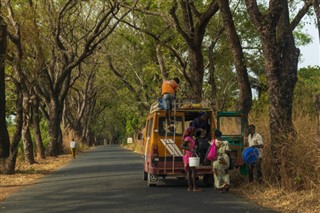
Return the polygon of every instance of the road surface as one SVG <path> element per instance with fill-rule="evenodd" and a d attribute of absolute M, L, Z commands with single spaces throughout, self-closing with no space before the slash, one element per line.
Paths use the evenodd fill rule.
<path fill-rule="evenodd" d="M 1 203 L 0 213 L 54 213 L 63 212 L 104 213 L 120 212 L 124 213 L 163 212 L 167 213 L 174 212 L 207 212 L 243 213 L 272 212 L 272 210 L 263 208 L 251 202 L 245 200 L 230 193 L 222 194 L 210 188 L 203 188 L 203 192 L 187 192 L 187 183 L 184 181 L 178 181 L 174 179 L 161 182 L 159 186 L 148 188 L 146 182 L 142 180 L 143 174 L 143 160 L 142 156 L 122 148 L 116 145 L 107 145 L 105 146 L 99 146 L 87 152 L 83 153 L 67 165 L 51 174 L 41 179 L 38 183 L 24 188 Z"/>

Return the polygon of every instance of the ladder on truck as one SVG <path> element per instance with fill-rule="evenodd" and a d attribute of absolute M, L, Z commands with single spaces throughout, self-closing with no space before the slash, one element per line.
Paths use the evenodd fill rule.
<path fill-rule="evenodd" d="M 175 163 L 175 157 L 178 156 L 182 156 L 182 154 L 180 150 L 176 145 L 175 143 L 176 139 L 176 114 L 177 106 L 176 99 L 174 99 L 173 104 L 173 119 L 173 140 L 169 139 L 168 140 L 168 135 L 169 127 L 167 123 L 167 120 L 165 120 L 165 139 L 161 139 L 160 141 L 161 141 L 165 148 L 164 165 L 164 171 L 166 174 L 167 170 L 167 159 L 168 155 L 167 150 L 168 149 L 170 153 L 173 158 L 172 172 L 174 175 Z M 150 113 L 155 112 L 160 109 L 164 109 L 160 107 L 161 103 L 160 105 L 161 102 L 155 102 L 155 103 L 151 105 L 150 112 Z M 170 127 L 171 125 L 171 113 L 170 115 Z"/>
<path fill-rule="evenodd" d="M 173 124 L 173 142 L 170 140 L 168 140 L 168 131 L 172 131 L 168 129 L 171 128 L 171 119 L 172 115 L 170 113 L 169 115 L 170 123 L 170 127 L 167 126 L 167 122 L 166 123 L 166 127 L 167 127 L 165 133 L 165 149 L 164 168 L 164 173 L 168 172 L 167 171 L 167 151 L 168 147 L 171 147 L 172 149 L 170 154 L 172 155 L 172 174 L 174 174 L 175 164 L 175 158 L 178 153 L 181 150 L 177 150 L 175 149 L 176 145 L 176 110 L 177 106 L 176 101 L 174 98 L 173 105 L 173 119 L 174 117 Z"/>

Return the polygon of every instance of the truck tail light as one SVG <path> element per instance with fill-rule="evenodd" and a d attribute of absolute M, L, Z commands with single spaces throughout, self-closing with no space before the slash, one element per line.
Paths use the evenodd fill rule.
<path fill-rule="evenodd" d="M 152 166 L 158 166 L 159 159 L 158 156 L 158 146 L 157 144 L 153 144 L 152 147 Z"/>
<path fill-rule="evenodd" d="M 153 144 L 152 147 L 152 155 L 153 157 L 157 157 L 158 155 L 158 145 L 157 144 Z"/>

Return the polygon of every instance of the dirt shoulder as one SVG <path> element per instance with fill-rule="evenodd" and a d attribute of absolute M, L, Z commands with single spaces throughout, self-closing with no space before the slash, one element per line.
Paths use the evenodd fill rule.
<path fill-rule="evenodd" d="M 25 186 L 33 184 L 38 180 L 46 175 L 68 163 L 72 159 L 70 154 L 62 155 L 58 157 L 48 157 L 45 159 L 37 160 L 36 164 L 31 165 L 24 163 L 17 163 L 16 168 L 16 173 L 12 175 L 6 175 L 0 174 L 0 201 L 4 200 L 13 193 L 19 190 Z"/>

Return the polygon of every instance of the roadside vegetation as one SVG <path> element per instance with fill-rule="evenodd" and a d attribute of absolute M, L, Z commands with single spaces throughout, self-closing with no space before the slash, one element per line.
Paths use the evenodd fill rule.
<path fill-rule="evenodd" d="M 304 30 L 305 24 L 311 23 L 319 26 L 320 14 L 319 4 L 316 0 L 294 1 L 281 0 L 272 2 L 251 0 L 229 2 L 220 0 L 200 1 L 179 0 L 175 1 L 148 0 L 126 1 L 109 0 L 103 1 L 50 1 L 0 0 L 0 164 L 1 180 L 17 178 L 13 183 L 30 184 L 23 181 L 26 173 L 46 174 L 52 168 L 45 168 L 46 164 L 53 165 L 52 169 L 68 161 L 67 153 L 70 139 L 75 138 L 82 150 L 102 144 L 125 144 L 128 137 L 136 138 L 141 134 L 145 124 L 145 117 L 151 106 L 160 96 L 160 87 L 163 79 L 180 78 L 178 97 L 207 101 L 214 112 L 221 111 L 243 111 L 248 123 L 255 124 L 265 143 L 265 159 L 263 163 L 264 181 L 262 185 L 249 185 L 243 177 L 235 178 L 233 191 L 254 200 L 261 204 L 286 212 L 306 212 L 319 211 L 320 163 L 320 66 L 299 68 L 298 61 L 302 59 L 297 46 L 310 44 L 311 38 Z M 142 142 L 135 140 L 132 149 L 143 153 Z M 1 188 L 9 188 L 15 184 L 1 181 Z"/>
<path fill-rule="evenodd" d="M 271 155 L 267 153 L 270 152 L 270 137 L 268 137 L 268 116 L 266 112 L 256 117 L 250 117 L 249 120 L 256 125 L 257 130 L 263 137 L 266 151 L 262 167 L 263 173 L 263 183 L 261 184 L 248 182 L 248 177 L 241 175 L 238 170 L 231 171 L 231 184 L 230 191 L 256 203 L 262 206 L 267 207 L 282 212 L 292 212 L 311 213 L 320 212 L 320 204 L 319 199 L 320 193 L 318 189 L 320 182 L 320 147 L 319 142 L 315 139 L 317 136 L 317 124 L 315 116 L 302 115 L 298 113 L 294 120 L 295 127 L 297 131 L 297 143 L 293 144 L 287 144 L 287 150 L 280 157 L 282 161 L 286 161 L 288 165 L 284 169 L 282 175 L 286 177 L 287 185 L 291 186 L 287 189 L 279 184 L 273 184 L 270 174 L 273 167 L 270 163 Z M 144 145 L 142 140 L 136 140 L 131 144 L 125 144 L 124 146 L 140 154 L 144 154 Z"/>

